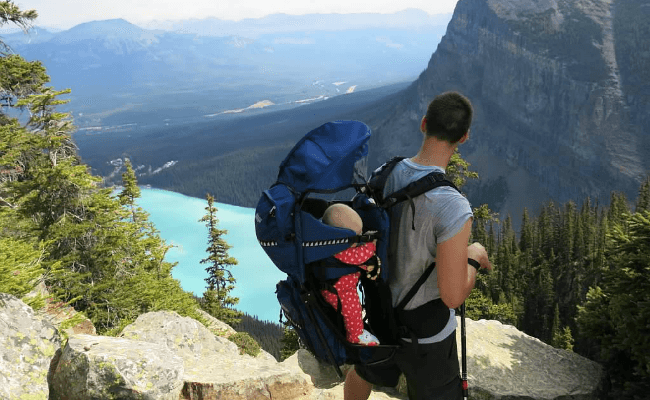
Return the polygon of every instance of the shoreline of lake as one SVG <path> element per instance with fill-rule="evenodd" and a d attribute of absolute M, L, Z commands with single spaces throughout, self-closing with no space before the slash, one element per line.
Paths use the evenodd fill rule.
<path fill-rule="evenodd" d="M 204 264 L 200 264 L 200 260 L 207 257 L 208 231 L 204 224 L 198 221 L 206 214 L 207 200 L 161 189 L 141 187 L 141 196 L 136 203 L 145 210 L 166 243 L 175 246 L 168 251 L 165 260 L 179 263 L 172 271 L 173 277 L 179 280 L 184 290 L 191 292 L 200 297 L 205 290 L 207 273 Z M 214 203 L 217 210 L 216 216 L 219 221 L 218 227 L 228 231 L 223 237 L 231 247 L 227 253 L 239 262 L 230 269 L 236 280 L 235 287 L 229 294 L 240 299 L 239 303 L 235 308 L 263 320 L 278 323 L 279 319 L 280 307 L 275 294 L 275 284 L 286 277 L 272 262 L 258 243 L 255 233 L 254 218 L 255 209 L 219 203 Z"/>

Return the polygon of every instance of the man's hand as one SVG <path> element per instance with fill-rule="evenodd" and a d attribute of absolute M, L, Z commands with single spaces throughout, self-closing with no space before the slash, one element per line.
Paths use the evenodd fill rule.
<path fill-rule="evenodd" d="M 477 261 L 481 264 L 481 268 L 490 271 L 492 270 L 492 266 L 489 260 L 487 252 L 483 245 L 477 242 L 475 242 L 468 246 L 467 253 L 468 251 L 468 258 L 471 258 Z"/>

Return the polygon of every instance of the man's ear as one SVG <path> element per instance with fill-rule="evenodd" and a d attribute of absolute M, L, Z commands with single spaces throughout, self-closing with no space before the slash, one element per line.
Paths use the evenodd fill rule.
<path fill-rule="evenodd" d="M 461 144 L 465 142 L 469 139 L 470 131 L 468 130 L 463 137 L 462 136 L 458 143 Z"/>
<path fill-rule="evenodd" d="M 427 121 L 426 116 L 424 116 L 421 121 L 420 129 L 423 134 L 426 134 L 427 130 L 426 129 L 426 123 Z"/>

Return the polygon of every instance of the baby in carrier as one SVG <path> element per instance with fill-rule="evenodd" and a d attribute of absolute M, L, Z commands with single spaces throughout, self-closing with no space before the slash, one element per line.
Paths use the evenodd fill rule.
<path fill-rule="evenodd" d="M 364 328 L 362 317 L 361 303 L 357 291 L 357 287 L 361 271 L 341 276 L 333 286 L 337 293 L 325 289 L 320 292 L 324 298 L 334 309 L 338 311 L 338 301 L 340 301 L 347 341 L 351 343 L 372 346 L 379 345 L 378 339 Z M 379 259 L 375 256 L 376 240 L 368 243 L 355 243 L 349 248 L 334 255 L 336 259 L 346 264 L 353 265 L 369 273 L 374 271 L 375 267 L 371 262 L 377 262 L 377 274 L 379 270 Z M 323 223 L 332 226 L 354 230 L 358 236 L 362 234 L 363 222 L 359 214 L 346 204 L 336 203 L 327 208 L 322 219 Z"/>

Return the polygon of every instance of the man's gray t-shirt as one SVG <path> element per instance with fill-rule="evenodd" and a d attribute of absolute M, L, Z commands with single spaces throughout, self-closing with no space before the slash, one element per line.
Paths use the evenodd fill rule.
<path fill-rule="evenodd" d="M 413 230 L 413 212 L 408 201 L 403 202 L 392 212 L 391 231 L 397 227 L 397 234 L 392 234 L 390 246 L 396 257 L 390 268 L 389 283 L 394 307 L 402 300 L 431 263 L 435 261 L 437 245 L 455 236 L 473 214 L 468 200 L 452 187 L 444 186 L 432 190 L 413 199 L 415 207 L 415 230 Z M 410 183 L 433 172 L 445 172 L 441 167 L 419 165 L 409 159 L 405 159 L 396 165 L 387 180 L 384 191 L 385 195 L 395 192 Z M 414 309 L 432 300 L 440 298 L 435 270 L 404 309 L 409 310 Z M 457 327 L 454 310 L 450 309 L 449 322 L 441 332 L 431 338 L 418 339 L 418 343 L 433 343 L 445 340 Z"/>

